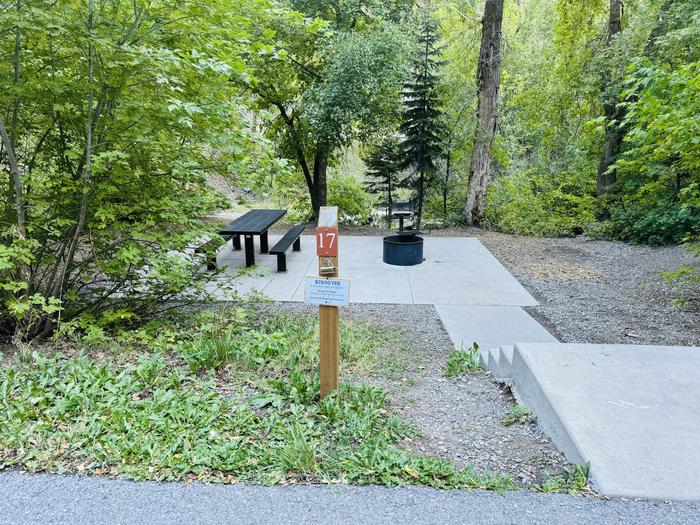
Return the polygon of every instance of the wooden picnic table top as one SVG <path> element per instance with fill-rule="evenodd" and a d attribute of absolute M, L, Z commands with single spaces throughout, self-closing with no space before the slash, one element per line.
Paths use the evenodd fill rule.
<path fill-rule="evenodd" d="M 286 214 L 286 210 L 258 209 L 254 209 L 249 211 L 245 214 L 231 222 L 219 231 L 220 235 L 247 234 L 259 235 L 265 232 L 274 224 L 282 218 Z"/>

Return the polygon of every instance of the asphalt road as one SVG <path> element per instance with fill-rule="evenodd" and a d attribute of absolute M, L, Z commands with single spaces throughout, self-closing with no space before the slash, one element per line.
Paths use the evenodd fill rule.
<path fill-rule="evenodd" d="M 0 473 L 0 524 L 142 524 L 164 524 L 313 523 L 402 523 L 537 524 L 577 524 L 584 523 L 607 524 L 633 523 L 637 525 L 683 524 L 700 523 L 700 504 L 598 499 L 576 496 L 523 492 L 509 493 L 504 496 L 484 491 L 444 491 L 415 487 L 390 489 L 385 487 L 311 486 L 269 487 L 238 485 L 189 484 L 144 482 L 68 476 L 36 475 L 10 471 Z"/>

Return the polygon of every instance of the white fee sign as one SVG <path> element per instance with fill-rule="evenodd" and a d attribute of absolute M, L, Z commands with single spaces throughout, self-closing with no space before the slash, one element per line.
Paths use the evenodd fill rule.
<path fill-rule="evenodd" d="M 336 306 L 345 306 L 349 304 L 349 293 L 350 279 L 328 278 L 312 276 L 307 276 L 305 280 L 305 300 L 307 303 L 314 304 Z"/>

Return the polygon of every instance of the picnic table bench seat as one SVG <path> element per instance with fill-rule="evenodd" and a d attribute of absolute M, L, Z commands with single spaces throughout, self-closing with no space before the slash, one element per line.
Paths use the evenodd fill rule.
<path fill-rule="evenodd" d="M 293 247 L 293 251 L 301 251 L 300 237 L 305 228 L 306 227 L 302 224 L 292 226 L 286 233 L 268 252 L 277 256 L 277 272 L 283 272 L 287 271 L 286 262 L 286 252 L 291 244 Z"/>

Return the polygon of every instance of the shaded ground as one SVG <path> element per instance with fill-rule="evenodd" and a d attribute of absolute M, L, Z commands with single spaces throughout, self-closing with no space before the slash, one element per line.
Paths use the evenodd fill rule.
<path fill-rule="evenodd" d="M 700 291 L 691 292 L 687 306 L 679 309 L 671 304 L 681 291 L 668 285 L 659 274 L 685 263 L 699 265 L 699 261 L 679 246 L 654 247 L 628 244 L 617 241 L 590 240 L 584 237 L 570 238 L 550 238 L 522 237 L 472 228 L 437 230 L 430 232 L 431 236 L 473 236 L 478 238 L 541 304 L 527 310 L 563 342 L 680 345 L 700 345 Z M 384 235 L 384 231 L 361 228 L 350 228 L 341 232 L 346 235 Z"/>
<path fill-rule="evenodd" d="M 494 383 L 489 375 L 482 370 L 461 377 L 445 378 L 443 374 L 444 367 L 453 345 L 432 305 L 357 305 L 342 308 L 341 315 L 345 318 L 355 319 L 400 332 L 399 344 L 386 348 L 386 354 L 379 372 L 367 377 L 341 377 L 341 381 L 371 382 L 389 390 L 389 406 L 409 422 L 421 429 L 421 436 L 405 443 L 408 448 L 424 454 L 448 458 L 462 468 L 471 463 L 478 470 L 509 475 L 518 483 L 526 487 L 543 482 L 552 475 L 558 475 L 565 464 L 565 458 L 535 424 L 516 424 L 506 427 L 500 423 L 514 403 L 509 391 Z M 260 307 L 263 312 L 277 313 L 286 312 L 315 314 L 318 308 L 301 303 L 271 303 Z"/>

